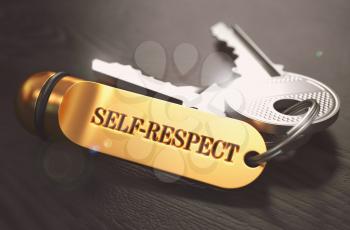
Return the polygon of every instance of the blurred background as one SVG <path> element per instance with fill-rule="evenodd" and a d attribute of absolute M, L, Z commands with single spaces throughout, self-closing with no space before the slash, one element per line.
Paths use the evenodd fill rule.
<path fill-rule="evenodd" d="M 278 0 L 262 0 L 256 1 L 230 0 L 181 0 L 175 1 L 153 0 L 143 1 L 129 0 L 73 1 L 33 0 L 29 1 L 1 0 L 0 5 L 0 71 L 1 77 L 0 108 L 0 229 L 220 229 L 345 229 L 349 227 L 350 195 L 350 145 L 347 137 L 350 127 L 349 89 L 350 61 L 350 2 L 346 0 Z M 210 34 L 209 27 L 219 21 L 240 25 L 259 45 L 274 62 L 283 64 L 286 70 L 310 76 L 327 84 L 337 92 L 341 100 L 341 111 L 337 122 L 327 130 L 317 134 L 289 160 L 271 162 L 256 182 L 242 189 L 229 191 L 216 189 L 181 178 L 177 178 L 139 166 L 61 142 L 47 143 L 28 133 L 18 123 L 15 113 L 14 102 L 18 88 L 29 74 L 43 70 L 66 71 L 73 75 L 92 80 L 97 79 L 91 69 L 91 61 L 95 58 L 132 65 L 160 79 L 183 85 L 206 86 L 224 76 L 214 74 L 220 70 L 230 70 L 234 56 L 231 51 L 216 42 Z"/>

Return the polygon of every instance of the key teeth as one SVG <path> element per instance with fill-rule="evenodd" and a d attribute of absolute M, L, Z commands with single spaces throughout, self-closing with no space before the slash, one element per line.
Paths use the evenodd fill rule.
<path fill-rule="evenodd" d="M 131 65 L 127 65 L 121 64 L 117 62 L 109 63 L 112 65 L 116 65 L 123 66 L 127 69 L 129 70 L 127 71 L 133 72 L 140 76 L 145 76 L 153 80 L 159 80 L 154 77 L 147 74 L 145 74 L 139 69 L 135 68 Z M 165 82 L 163 83 L 168 83 L 172 85 L 170 82 Z"/>
<path fill-rule="evenodd" d="M 144 75 L 141 70 L 135 68 L 130 65 L 124 65 L 117 62 L 109 63 L 112 65 L 124 66 L 129 71 L 137 73 L 139 75 Z"/>
<path fill-rule="evenodd" d="M 181 92 L 174 93 L 177 86 L 168 81 L 164 82 L 155 78 L 155 77 L 143 74 L 141 70 L 137 69 L 130 65 L 124 65 L 117 62 L 110 63 L 106 62 L 96 59 L 94 59 L 92 63 L 92 67 L 94 71 L 100 72 L 114 77 L 114 78 L 119 79 L 118 76 L 121 72 L 124 75 L 131 74 L 133 77 L 142 81 L 138 84 L 134 83 L 140 86 L 171 97 L 178 99 L 181 97 L 181 100 L 185 101 L 191 105 L 195 103 L 199 93 L 186 90 L 181 90 Z M 128 79 L 122 78 L 120 79 L 129 82 Z M 103 71 L 103 67 L 109 70 L 110 71 Z M 175 94 L 179 94 L 178 96 Z M 96 67 L 99 66 L 99 68 Z"/>
<path fill-rule="evenodd" d="M 218 23 L 212 26 L 211 28 L 211 32 L 214 37 L 218 40 L 226 43 L 227 46 L 231 48 L 235 49 L 235 45 L 230 43 L 230 39 L 226 39 L 228 38 L 224 36 L 224 33 L 220 33 L 219 31 L 225 31 L 225 33 L 233 33 L 231 29 L 224 23 L 222 22 L 218 22 Z M 234 52 L 233 54 L 235 54 Z"/>
<path fill-rule="evenodd" d="M 223 22 L 219 22 L 217 23 L 211 27 L 211 32 L 212 34 L 217 40 L 225 43 L 227 47 L 231 48 L 233 49 L 232 53 L 237 57 L 235 61 L 236 65 L 236 67 L 232 69 L 232 72 L 235 74 L 233 75 L 241 76 L 239 69 L 240 56 L 237 52 L 236 54 L 236 49 L 235 45 L 230 42 L 231 40 L 224 36 L 224 34 L 229 33 L 233 33 L 232 29 Z M 284 72 L 284 66 L 280 64 L 274 64 L 273 62 L 274 67 L 281 73 Z M 238 25 L 235 25 L 235 26 L 239 28 Z M 223 33 L 219 31 L 224 31 Z"/>
<path fill-rule="evenodd" d="M 158 79 L 153 76 L 143 73 L 140 69 L 134 68 L 133 66 L 129 65 L 123 65 L 125 66 L 132 72 L 138 72 L 136 73 L 140 76 L 145 76 L 149 78 L 154 81 L 158 81 Z M 168 82 L 163 82 L 164 84 L 164 86 L 170 85 L 172 86 L 176 86 L 171 83 L 172 82 L 166 81 Z M 122 64 L 116 63 L 120 65 Z"/>
<path fill-rule="evenodd" d="M 240 55 L 235 52 L 236 48 L 235 50 L 235 45 L 230 43 L 230 39 L 227 39 L 223 34 L 225 33 L 221 33 L 219 32 L 220 30 L 225 31 L 229 33 L 233 33 L 231 29 L 223 22 L 219 22 L 217 23 L 211 27 L 211 32 L 212 34 L 217 40 L 225 43 L 227 47 L 231 48 L 233 49 L 232 54 L 236 56 L 237 56 L 235 63 L 239 62 Z M 241 75 L 238 69 L 239 69 L 237 64 L 235 65 L 238 67 L 233 68 L 232 71 L 234 75 L 241 76 Z"/>
<path fill-rule="evenodd" d="M 233 49 L 232 54 L 236 56 L 237 56 L 234 62 L 236 65 L 236 67 L 232 68 L 232 70 L 233 74 L 240 78 L 241 75 L 239 69 L 240 56 L 239 53 L 235 53 L 236 49 L 235 45 L 230 42 L 232 41 L 223 35 L 226 33 L 233 33 L 232 29 L 224 23 L 223 22 L 219 22 L 214 25 L 211 28 L 212 35 L 219 41 L 223 42 L 227 45 L 226 46 Z M 221 30 L 221 31 L 225 31 L 225 33 L 218 32 Z"/>
<path fill-rule="evenodd" d="M 241 75 L 237 67 L 233 67 L 235 68 L 232 68 L 232 70 L 234 77 L 241 77 Z"/>

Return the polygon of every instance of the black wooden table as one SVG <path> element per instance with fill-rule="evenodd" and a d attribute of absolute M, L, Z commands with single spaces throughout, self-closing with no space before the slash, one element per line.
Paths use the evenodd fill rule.
<path fill-rule="evenodd" d="M 89 0 L 56 1 L 50 0 L 43 1 L 35 0 L 27 1 L 2 0 L 0 4 L 0 72 L 1 76 L 0 119 L 0 229 L 235 229 L 349 229 L 350 196 L 350 143 L 349 139 L 350 121 L 349 93 L 350 75 L 350 3 L 345 0 L 322 1 L 316 0 L 212 1 L 208 0 L 196 1 L 183 0 L 175 1 L 154 0 L 150 1 L 118 0 L 93 1 Z M 177 83 L 203 85 L 201 69 L 208 56 L 222 49 L 209 34 L 209 27 L 217 21 L 240 24 L 275 62 L 284 64 L 287 70 L 311 76 L 326 83 L 338 93 L 342 102 L 340 115 L 336 123 L 327 130 L 317 134 L 289 160 L 270 162 L 261 177 L 248 187 L 238 190 L 222 191 L 183 179 L 177 180 L 149 169 L 96 153 L 86 151 L 65 143 L 46 143 L 26 132 L 17 122 L 14 110 L 14 100 L 19 85 L 31 73 L 44 70 L 66 71 L 74 75 L 90 79 L 96 78 L 90 68 L 93 57 L 137 66 L 137 48 L 145 44 L 164 48 L 166 58 L 163 79 Z M 174 64 L 174 49 L 184 43 L 198 50 L 198 61 L 189 72 L 181 75 Z M 152 65 L 151 57 L 148 64 Z"/>

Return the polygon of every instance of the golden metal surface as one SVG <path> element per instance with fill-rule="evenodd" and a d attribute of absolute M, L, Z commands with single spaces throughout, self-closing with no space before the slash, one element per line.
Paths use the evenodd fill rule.
<path fill-rule="evenodd" d="M 51 76 L 55 74 L 54 72 L 41 72 L 32 75 L 28 77 L 26 81 L 21 85 L 17 99 L 16 104 L 17 115 L 20 121 L 25 128 L 30 132 L 35 134 L 36 132 L 34 125 L 34 112 L 38 96 L 42 88 L 45 83 Z M 52 138 L 56 137 L 61 135 L 60 129 L 58 125 L 58 109 L 64 94 L 69 87 L 78 82 L 83 81 L 79 79 L 71 76 L 66 76 L 57 83 L 52 92 L 49 98 L 45 113 L 44 124 L 46 133 Z"/>
<path fill-rule="evenodd" d="M 251 150 L 260 153 L 266 151 L 265 143 L 261 136 L 253 127 L 246 123 L 238 120 L 217 116 L 197 110 L 100 84 L 91 82 L 78 82 L 68 88 L 63 97 L 57 98 L 56 105 L 60 104 L 58 113 L 59 125 L 64 135 L 73 142 L 81 146 L 133 162 L 224 188 L 237 188 L 249 184 L 259 176 L 263 170 L 264 164 L 254 168 L 247 166 L 244 162 L 244 155 Z"/>

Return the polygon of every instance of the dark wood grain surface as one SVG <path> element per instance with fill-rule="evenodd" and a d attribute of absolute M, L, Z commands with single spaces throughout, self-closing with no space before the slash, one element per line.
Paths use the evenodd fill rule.
<path fill-rule="evenodd" d="M 0 229 L 184 229 L 349 229 L 350 197 L 350 143 L 349 139 L 350 121 L 350 2 L 346 0 L 284 0 L 236 1 L 188 0 L 169 1 L 161 0 L 110 0 L 32 1 L 1 0 L 0 5 L 0 106 Z M 251 185 L 239 190 L 223 191 L 186 180 L 168 177 L 146 168 L 78 148 L 66 143 L 46 143 L 26 132 L 17 122 L 14 110 L 14 99 L 19 85 L 31 73 L 44 70 L 62 70 L 87 79 L 95 79 L 90 67 L 93 57 L 135 65 L 134 55 L 137 47 L 144 41 L 155 41 L 164 47 L 167 59 L 164 79 L 177 83 L 200 85 L 200 68 L 206 57 L 218 49 L 209 33 L 209 26 L 220 20 L 230 23 L 238 23 L 251 35 L 274 61 L 285 64 L 287 70 L 311 76 L 328 84 L 339 94 L 342 103 L 340 116 L 335 124 L 327 130 L 317 134 L 290 159 L 269 163 L 263 175 Z M 191 44 L 199 50 L 199 60 L 190 75 L 180 78 L 171 60 L 175 47 L 182 43 Z M 164 180 L 177 180 L 173 183 L 165 183 Z"/>

